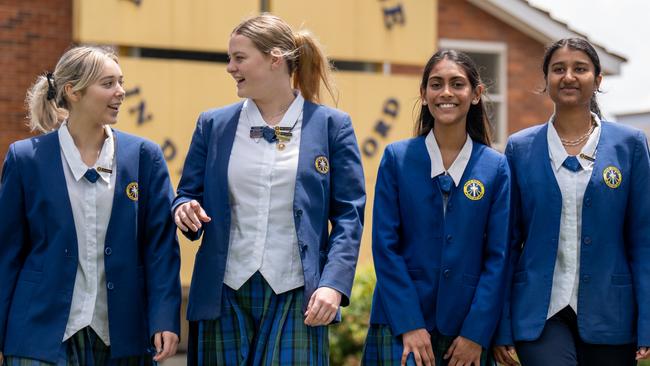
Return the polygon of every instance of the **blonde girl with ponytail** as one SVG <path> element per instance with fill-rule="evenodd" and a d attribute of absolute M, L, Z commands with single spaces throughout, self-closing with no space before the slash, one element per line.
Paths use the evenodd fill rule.
<path fill-rule="evenodd" d="M 307 31 L 295 32 L 281 19 L 269 13 L 243 20 L 233 31 L 229 43 L 227 71 L 236 82 L 237 95 L 245 100 L 232 105 L 203 112 L 199 117 L 172 209 L 176 224 L 191 241 L 202 237 L 202 244 L 196 258 L 187 314 L 190 324 L 188 364 L 249 365 L 275 364 L 290 365 L 327 365 L 329 355 L 327 325 L 340 319 L 339 307 L 348 305 L 361 237 L 365 202 L 364 180 L 359 151 L 350 118 L 346 113 L 319 104 L 323 88 L 336 100 L 330 76 L 330 64 L 317 40 Z"/>
<path fill-rule="evenodd" d="M 174 223 L 169 215 L 173 194 L 166 166 L 160 148 L 152 142 L 113 129 L 124 97 L 123 76 L 116 55 L 109 49 L 82 46 L 72 48 L 63 54 L 53 71 L 39 77 L 27 94 L 29 127 L 42 135 L 11 144 L 4 163 L 0 183 L 0 321 L 0 362 L 8 366 L 25 365 L 107 366 L 152 365 L 173 355 L 178 344 L 181 293 L 179 275 L 180 261 Z"/>

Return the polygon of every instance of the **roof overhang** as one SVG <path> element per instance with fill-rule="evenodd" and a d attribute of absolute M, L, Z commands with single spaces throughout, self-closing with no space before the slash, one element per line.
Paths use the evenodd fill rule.
<path fill-rule="evenodd" d="M 533 6 L 524 0 L 467 0 L 472 4 L 524 33 L 534 39 L 546 45 L 548 45 L 560 39 L 577 37 L 587 39 L 589 38 L 571 29 L 565 24 L 551 17 L 549 13 Z M 595 43 L 590 41 L 597 51 L 601 62 L 603 73 L 607 75 L 613 75 L 620 74 L 622 64 L 627 61 L 625 57 L 616 54 Z"/>

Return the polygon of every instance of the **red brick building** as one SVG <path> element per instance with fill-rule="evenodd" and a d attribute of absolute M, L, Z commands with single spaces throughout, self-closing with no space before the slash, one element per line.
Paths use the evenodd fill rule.
<path fill-rule="evenodd" d="M 72 41 L 72 0 L 9 0 L 0 2 L 0 43 L 1 47 L 0 58 L 0 116 L 0 154 L 3 160 L 10 142 L 30 136 L 29 130 L 26 126 L 26 115 L 24 103 L 26 90 L 34 81 L 37 75 L 53 68 L 58 59 Z"/>

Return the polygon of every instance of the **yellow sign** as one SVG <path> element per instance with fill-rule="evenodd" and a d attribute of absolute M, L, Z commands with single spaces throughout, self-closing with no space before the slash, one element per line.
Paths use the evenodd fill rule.
<path fill-rule="evenodd" d="M 271 11 L 285 20 L 297 30 L 302 26 L 314 33 L 326 47 L 328 55 L 334 59 L 350 61 L 388 62 L 408 64 L 423 65 L 431 54 L 437 39 L 437 1 L 429 0 L 326 0 L 273 0 L 271 4 Z"/>
<path fill-rule="evenodd" d="M 73 4 L 73 37 L 75 41 L 82 43 L 107 44 L 126 46 L 218 52 L 226 52 L 231 30 L 244 18 L 258 13 L 259 0 L 239 0 L 235 1 L 217 0 L 145 0 L 137 1 L 115 0 L 75 0 Z"/>

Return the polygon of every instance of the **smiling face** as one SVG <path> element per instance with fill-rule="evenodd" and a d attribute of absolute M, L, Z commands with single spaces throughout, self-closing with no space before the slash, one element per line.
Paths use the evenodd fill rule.
<path fill-rule="evenodd" d="M 237 84 L 237 95 L 242 98 L 246 98 L 259 99 L 264 98 L 269 91 L 274 89 L 275 80 L 272 66 L 274 61 L 274 57 L 264 54 L 256 48 L 254 44 L 248 37 L 238 34 L 234 34 L 230 39 L 228 52 L 229 58 L 229 62 L 227 66 L 227 71 L 235 80 Z"/>
<path fill-rule="evenodd" d="M 98 79 L 82 91 L 73 92 L 69 98 L 71 102 L 71 113 L 78 114 L 89 120 L 101 125 L 108 124 L 116 124 L 118 113 L 125 96 L 125 92 L 123 88 L 123 77 L 122 72 L 118 64 L 114 61 L 107 58 L 105 62 L 101 73 Z"/>
<path fill-rule="evenodd" d="M 590 103 L 593 93 L 597 91 L 602 79 L 602 75 L 596 75 L 595 67 L 588 55 L 584 52 L 579 50 L 575 50 L 565 46 L 556 50 L 550 59 L 548 68 L 547 85 L 547 89 L 550 97 L 557 107 L 568 107 L 581 106 L 589 108 Z"/>
<path fill-rule="evenodd" d="M 444 57 L 432 67 L 428 77 L 426 88 L 421 91 L 423 104 L 426 104 L 429 111 L 434 118 L 436 124 L 449 125 L 460 124 L 465 125 L 468 112 L 472 103 L 477 103 L 480 97 L 482 90 L 482 85 L 472 86 L 463 68 L 456 63 Z"/>

